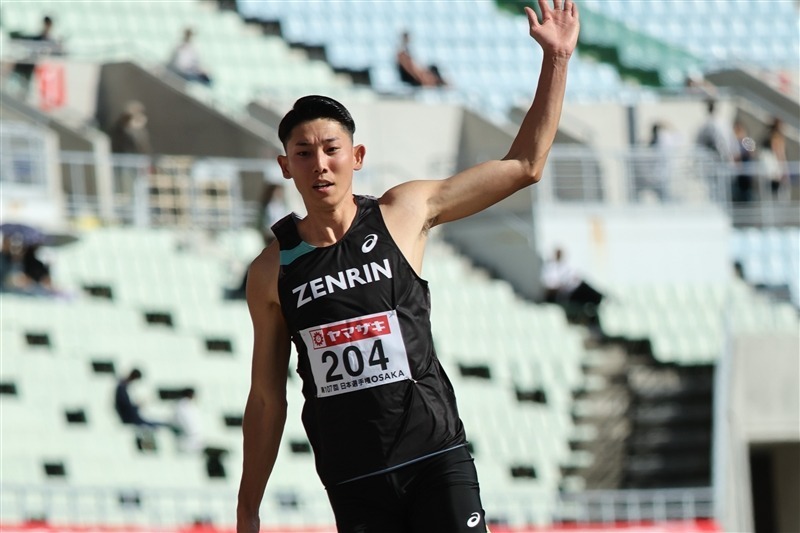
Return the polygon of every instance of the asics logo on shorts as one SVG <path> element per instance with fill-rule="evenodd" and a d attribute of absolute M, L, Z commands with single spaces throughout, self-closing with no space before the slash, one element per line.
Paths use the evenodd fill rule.
<path fill-rule="evenodd" d="M 364 253 L 368 253 L 373 250 L 376 244 L 378 239 L 377 235 L 373 233 L 368 235 L 367 236 L 360 250 Z"/>
<path fill-rule="evenodd" d="M 471 528 L 473 528 L 479 524 L 481 519 L 480 513 L 476 512 L 472 513 L 467 521 L 467 526 Z"/>

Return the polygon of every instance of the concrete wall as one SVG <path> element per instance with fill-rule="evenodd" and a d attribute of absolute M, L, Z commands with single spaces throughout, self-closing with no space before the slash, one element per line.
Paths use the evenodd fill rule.
<path fill-rule="evenodd" d="M 472 111 L 464 110 L 459 141 L 457 164 L 458 169 L 462 170 L 486 160 L 502 158 L 508 151 L 515 133 L 492 123 Z"/>
<path fill-rule="evenodd" d="M 656 122 L 664 123 L 670 126 L 680 141 L 686 144 L 692 144 L 696 134 L 707 117 L 706 100 L 694 97 L 672 99 L 664 98 L 658 101 L 644 101 L 633 104 L 633 117 L 629 117 L 628 107 L 618 103 L 566 103 L 562 115 L 562 122 L 577 124 L 573 127 L 583 129 L 586 141 L 589 145 L 607 149 L 620 149 L 629 146 L 632 132 L 636 144 L 645 145 L 650 142 L 652 125 Z M 737 102 L 729 97 L 720 97 L 717 102 L 715 114 L 720 122 L 732 126 L 737 110 Z"/>
<path fill-rule="evenodd" d="M 566 102 L 563 108 L 562 117 L 565 122 L 578 122 L 582 125 L 588 144 L 600 147 L 614 149 L 625 147 L 629 145 L 628 113 L 626 107 L 616 103 L 576 103 Z"/>
<path fill-rule="evenodd" d="M 800 337 L 793 335 L 772 335 L 768 334 L 734 337 L 729 354 L 718 364 L 718 377 L 715 387 L 715 438 L 714 483 L 716 491 L 717 517 L 726 531 L 753 532 L 753 520 L 749 455 L 750 445 L 769 446 L 774 450 L 773 458 L 776 501 L 775 515 L 781 531 L 791 532 L 800 530 L 797 502 L 800 498 L 800 454 L 797 449 L 800 442 L 800 386 L 797 381 L 800 374 Z"/>
<path fill-rule="evenodd" d="M 800 342 L 796 336 L 754 336 L 734 339 L 735 356 L 733 378 L 734 401 L 737 407 L 736 412 L 742 419 L 743 436 L 751 443 L 786 442 L 800 442 L 800 392 L 798 381 L 800 374 Z"/>
<path fill-rule="evenodd" d="M 151 143 L 155 152 L 159 154 L 166 154 L 244 158 L 273 158 L 278 152 L 277 134 L 264 126 L 247 119 L 236 120 L 215 110 L 189 95 L 179 87 L 166 82 L 162 77 L 168 79 L 169 73 L 159 76 L 132 63 L 125 62 L 102 65 L 97 96 L 97 121 L 101 128 L 108 133 L 127 102 L 137 100 L 144 104 L 148 118 Z"/>
<path fill-rule="evenodd" d="M 99 84 L 101 65 L 94 62 L 85 62 L 69 58 L 52 57 L 38 64 L 31 85 L 31 89 L 28 94 L 28 103 L 33 107 L 44 111 L 62 121 L 76 126 L 91 123 L 96 113 L 97 91 Z"/>
<path fill-rule="evenodd" d="M 677 282 L 698 283 L 723 281 L 729 277 L 731 268 L 728 248 L 730 228 L 726 216 L 713 206 L 628 206 L 620 207 L 597 205 L 539 205 L 536 209 L 536 246 L 542 256 L 550 256 L 556 246 L 563 248 L 570 263 L 589 279 L 601 286 L 608 284 L 628 285 Z"/>

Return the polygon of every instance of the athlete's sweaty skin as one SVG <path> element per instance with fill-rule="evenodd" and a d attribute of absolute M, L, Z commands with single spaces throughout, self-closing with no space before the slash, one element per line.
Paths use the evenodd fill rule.
<path fill-rule="evenodd" d="M 541 23 L 531 8 L 526 8 L 530 34 L 542 48 L 543 60 L 535 97 L 506 156 L 500 160 L 487 161 L 445 179 L 411 181 L 392 188 L 379 199 L 380 209 L 388 231 L 403 255 L 418 274 L 422 271 L 423 256 L 428 233 L 432 227 L 477 213 L 516 192 L 539 181 L 558 127 L 566 84 L 568 61 L 576 45 L 579 28 L 578 10 L 571 0 L 555 0 L 552 7 L 544 0 L 538 0 L 543 15 Z M 244 414 L 244 460 L 237 512 L 237 531 L 255 533 L 260 525 L 258 510 L 277 455 L 286 417 L 286 383 L 290 352 L 290 335 L 280 307 L 278 284 L 280 253 L 278 242 L 273 242 L 252 264 L 248 272 L 247 300 L 254 329 L 251 387 Z M 302 241 L 316 247 L 330 246 L 342 239 L 356 217 L 357 207 L 353 197 L 353 172 L 362 169 L 366 153 L 364 145 L 354 144 L 349 132 L 337 120 L 313 119 L 296 125 L 284 143 L 286 154 L 278 158 L 284 177 L 293 181 L 305 205 L 307 216 L 296 223 Z M 308 297 L 310 289 L 306 289 L 303 297 Z"/>

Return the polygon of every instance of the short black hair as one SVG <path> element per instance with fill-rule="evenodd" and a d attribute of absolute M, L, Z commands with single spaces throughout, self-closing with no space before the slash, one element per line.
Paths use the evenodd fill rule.
<path fill-rule="evenodd" d="M 294 128 L 300 124 L 317 119 L 329 119 L 340 123 L 345 130 L 349 132 L 351 140 L 355 131 L 355 123 L 349 111 L 339 102 L 329 97 L 317 95 L 308 95 L 297 100 L 290 111 L 281 120 L 278 130 L 278 135 L 281 142 L 285 146 Z"/>

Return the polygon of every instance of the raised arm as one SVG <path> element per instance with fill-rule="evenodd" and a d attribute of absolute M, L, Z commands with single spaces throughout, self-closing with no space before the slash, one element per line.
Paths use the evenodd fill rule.
<path fill-rule="evenodd" d="M 430 181 L 416 181 L 403 184 L 389 191 L 382 200 L 390 219 L 393 206 L 398 206 L 407 222 L 411 209 L 415 222 L 422 222 L 422 230 L 434 225 L 471 215 L 507 197 L 522 188 L 539 181 L 558 128 L 566 85 L 568 62 L 577 43 L 579 20 L 577 6 L 570 0 L 555 0 L 552 9 L 546 0 L 539 0 L 542 16 L 541 23 L 532 9 L 526 7 L 530 34 L 543 48 L 543 60 L 539 80 L 534 99 L 506 156 L 501 160 L 489 161 L 472 167 L 444 180 Z"/>
<path fill-rule="evenodd" d="M 290 351 L 290 339 L 280 308 L 277 292 L 278 248 L 276 243 L 264 251 L 253 263 L 248 271 L 247 300 L 254 329 L 254 342 L 250 393 L 245 408 L 243 422 L 243 471 L 239 490 L 237 514 L 237 533 L 256 533 L 259 529 L 260 521 L 258 513 L 266 485 L 273 468 L 278 452 L 286 418 L 286 385 Z"/>

